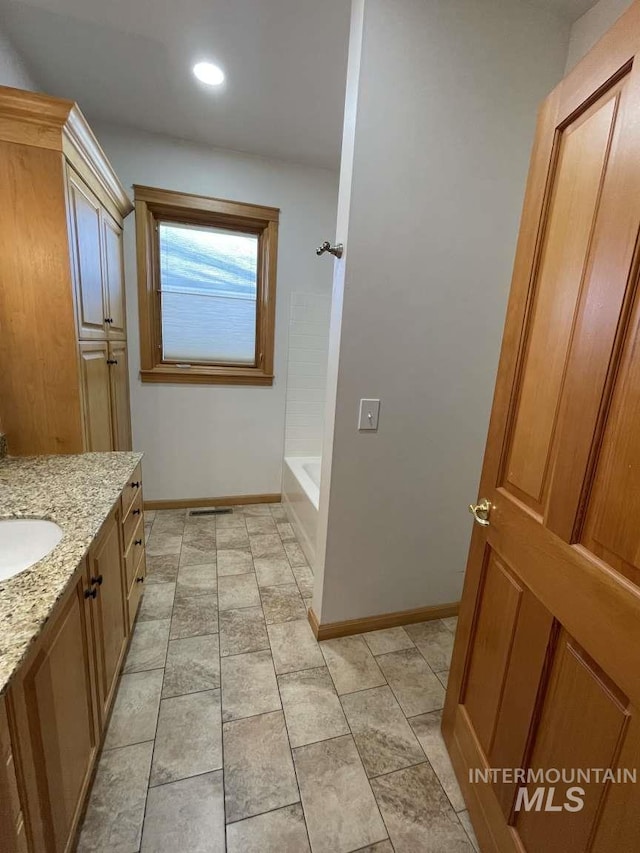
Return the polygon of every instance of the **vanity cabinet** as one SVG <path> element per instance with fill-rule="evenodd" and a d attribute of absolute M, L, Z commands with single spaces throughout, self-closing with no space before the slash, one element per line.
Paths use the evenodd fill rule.
<path fill-rule="evenodd" d="M 76 835 L 93 776 L 96 761 L 103 740 L 142 591 L 145 568 L 141 474 L 139 465 L 102 527 L 66 592 L 7 690 L 8 721 L 3 715 L 4 704 L 0 704 L 0 747 L 3 756 L 10 754 L 12 760 L 0 768 L 0 800 L 3 809 L 0 842 L 1 853 L 66 853 L 74 849 Z M 6 819 L 4 812 L 7 803 L 11 803 Z M 9 798 L 5 790 L 15 792 Z"/>
<path fill-rule="evenodd" d="M 76 103 L 0 86 L 0 197 L 9 201 L 0 207 L 0 231 L 3 236 L 3 286 L 0 290 L 0 316 L 13 317 L 0 336 L 0 397 L 4 401 L 3 425 L 12 455 L 21 455 L 131 449 L 122 237 L 123 222 L 133 206 Z"/>

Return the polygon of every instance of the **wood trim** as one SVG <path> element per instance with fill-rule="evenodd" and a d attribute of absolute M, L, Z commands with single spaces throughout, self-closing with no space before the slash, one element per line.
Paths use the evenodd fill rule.
<path fill-rule="evenodd" d="M 278 231 L 279 209 L 149 187 L 134 185 L 136 218 L 136 238 L 141 367 L 140 378 L 143 383 L 208 384 L 271 386 L 273 382 Z M 178 366 L 177 362 L 163 362 L 159 291 L 158 223 L 164 221 L 197 224 L 225 228 L 252 234 L 258 238 L 258 260 L 256 316 L 256 352 L 254 365 L 197 363 Z"/>
<path fill-rule="evenodd" d="M 267 503 L 281 503 L 281 493 L 265 494 L 243 495 L 201 498 L 174 499 L 164 500 L 144 500 L 144 510 L 158 510 L 203 507 L 234 506 Z"/>
<path fill-rule="evenodd" d="M 338 622 L 321 624 L 312 607 L 308 612 L 308 619 L 315 636 L 319 641 L 329 639 L 427 621 L 455 616 L 458 614 L 459 602 L 451 603 L 383 614 Z"/>

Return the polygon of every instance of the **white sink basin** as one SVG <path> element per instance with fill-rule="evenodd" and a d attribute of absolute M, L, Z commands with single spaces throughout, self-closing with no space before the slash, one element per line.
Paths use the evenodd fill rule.
<path fill-rule="evenodd" d="M 58 525 L 51 521 L 38 519 L 0 519 L 0 582 L 8 579 L 28 568 L 49 554 L 62 539 L 63 531 Z"/>

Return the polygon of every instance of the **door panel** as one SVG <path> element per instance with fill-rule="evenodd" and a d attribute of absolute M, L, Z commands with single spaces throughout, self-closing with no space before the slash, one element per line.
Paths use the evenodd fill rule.
<path fill-rule="evenodd" d="M 85 433 L 85 451 L 109 451 L 113 449 L 113 441 L 111 417 L 110 384 L 108 357 L 108 346 L 106 342 L 83 342 L 79 344 L 80 369 Z"/>
<path fill-rule="evenodd" d="M 105 285 L 105 302 L 107 307 L 108 325 L 108 338 L 113 339 L 124 339 L 126 334 L 125 299 L 123 262 L 122 239 L 122 229 L 106 212 L 102 211 L 102 221 L 104 249 Z"/>
<path fill-rule="evenodd" d="M 112 417 L 113 449 L 121 451 L 132 449 L 130 406 L 129 383 L 127 353 L 127 345 L 125 340 L 121 342 L 109 342 L 110 393 Z"/>
<path fill-rule="evenodd" d="M 80 339 L 106 338 L 105 324 L 106 308 L 104 297 L 101 243 L 101 207 L 99 202 L 77 176 L 69 169 L 68 176 L 68 186 L 70 210 L 70 235 L 74 277 L 78 333 Z"/>
<path fill-rule="evenodd" d="M 541 783 L 548 807 L 529 807 L 521 795 L 533 796 L 537 783 L 526 782 L 526 771 L 557 768 L 577 771 L 637 768 L 640 757 L 640 300 L 638 289 L 640 262 L 640 60 L 640 2 L 636 0 L 614 28 L 549 96 L 541 110 L 525 202 L 479 495 L 490 501 L 489 527 L 474 527 L 443 721 L 443 732 L 483 850 L 503 853 L 578 853 L 640 850 L 637 785 L 593 780 L 585 784 L 581 808 L 565 808 L 567 784 Z M 525 780 L 501 775 L 474 783 L 468 771 L 492 767 L 525 773 Z"/>

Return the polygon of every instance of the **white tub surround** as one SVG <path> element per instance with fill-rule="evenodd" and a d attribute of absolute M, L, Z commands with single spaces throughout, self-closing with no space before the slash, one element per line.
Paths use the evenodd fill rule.
<path fill-rule="evenodd" d="M 283 473 L 282 500 L 288 516 L 313 571 L 316 555 L 316 539 L 317 535 L 321 457 L 291 457 L 286 458 Z"/>

